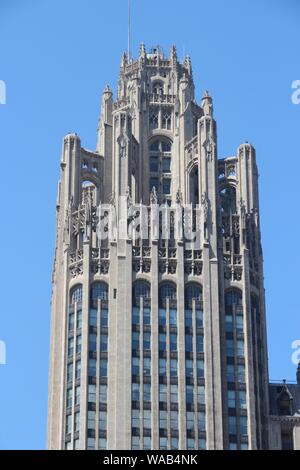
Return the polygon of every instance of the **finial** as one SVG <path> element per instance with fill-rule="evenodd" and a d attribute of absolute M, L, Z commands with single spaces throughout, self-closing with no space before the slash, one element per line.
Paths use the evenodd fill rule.
<path fill-rule="evenodd" d="M 146 48 L 144 42 L 142 42 L 140 46 L 140 50 L 139 53 L 140 57 L 145 58 L 146 56 Z"/>
<path fill-rule="evenodd" d="M 126 52 L 123 52 L 121 62 L 121 67 L 124 68 L 125 68 L 125 67 L 127 64 L 127 56 Z"/>
<path fill-rule="evenodd" d="M 202 107 L 205 115 L 213 115 L 213 104 L 211 96 L 209 94 L 208 90 L 206 90 L 202 99 L 201 104 Z"/>
<path fill-rule="evenodd" d="M 111 94 L 112 93 L 109 85 L 107 84 L 103 92 L 103 94 Z"/>
<path fill-rule="evenodd" d="M 177 53 L 176 46 L 174 45 L 172 45 L 171 50 L 171 61 L 174 63 L 178 62 L 177 61 Z"/>

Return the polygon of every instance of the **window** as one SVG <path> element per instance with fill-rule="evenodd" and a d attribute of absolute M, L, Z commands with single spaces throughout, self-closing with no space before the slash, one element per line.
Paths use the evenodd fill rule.
<path fill-rule="evenodd" d="M 154 108 L 150 111 L 150 120 L 149 118 L 150 128 L 153 129 L 157 129 L 158 127 L 159 122 L 158 115 L 158 109 Z"/>
<path fill-rule="evenodd" d="M 177 368 L 177 359 L 171 359 L 170 364 L 170 376 L 173 377 L 177 377 L 178 373 Z"/>
<path fill-rule="evenodd" d="M 166 402 L 167 400 L 167 388 L 166 384 L 159 384 L 159 401 L 162 402 Z"/>
<path fill-rule="evenodd" d="M 196 337 L 196 349 L 198 353 L 201 352 L 201 353 L 204 352 L 204 339 L 203 335 L 199 335 L 199 333 Z"/>
<path fill-rule="evenodd" d="M 159 415 L 159 428 L 162 429 L 167 429 L 167 411 L 163 410 L 160 410 Z"/>
<path fill-rule="evenodd" d="M 140 448 L 140 437 L 138 436 L 132 436 L 132 450 L 139 450 Z"/>
<path fill-rule="evenodd" d="M 205 432 L 206 428 L 206 419 L 205 412 L 198 412 L 198 428 L 200 432 Z"/>
<path fill-rule="evenodd" d="M 76 325 L 77 329 L 80 329 L 82 326 L 82 311 L 80 310 L 78 310 L 77 313 Z"/>
<path fill-rule="evenodd" d="M 228 419 L 229 430 L 229 434 L 236 434 L 237 432 L 237 428 L 236 417 L 234 416 L 229 416 Z"/>
<path fill-rule="evenodd" d="M 74 415 L 74 432 L 79 431 L 80 423 L 80 413 L 78 412 L 77 411 Z"/>
<path fill-rule="evenodd" d="M 234 341 L 232 340 L 228 340 L 227 338 L 226 343 L 226 353 L 227 357 L 234 357 Z"/>
<path fill-rule="evenodd" d="M 73 380 L 73 363 L 69 363 L 67 366 L 67 381 L 69 382 Z"/>
<path fill-rule="evenodd" d="M 151 312 L 149 308 L 144 308 L 143 315 L 143 319 L 144 325 L 150 325 L 151 323 Z"/>
<path fill-rule="evenodd" d="M 247 435 L 247 416 L 240 416 L 239 420 L 240 430 L 240 434 L 243 435 Z"/>
<path fill-rule="evenodd" d="M 132 375 L 138 376 L 140 374 L 139 367 L 140 362 L 138 357 L 133 357 L 132 360 Z"/>
<path fill-rule="evenodd" d="M 89 377 L 96 377 L 96 359 L 92 358 L 91 358 L 89 360 L 89 366 L 88 371 Z"/>
<path fill-rule="evenodd" d="M 171 193 L 171 179 L 169 178 L 163 178 L 162 185 L 162 190 L 163 194 L 168 195 Z"/>
<path fill-rule="evenodd" d="M 171 411 L 170 414 L 170 424 L 171 430 L 178 430 L 178 411 Z"/>
<path fill-rule="evenodd" d="M 151 400 L 151 384 L 145 383 L 144 384 L 144 390 L 143 388 L 144 395 L 143 400 L 144 398 L 144 402 L 150 402 Z"/>
<path fill-rule="evenodd" d="M 107 402 L 107 385 L 101 384 L 100 383 L 99 392 L 99 402 L 103 404 L 106 404 Z"/>
<path fill-rule="evenodd" d="M 151 374 L 151 358 L 147 357 L 144 357 L 144 376 L 150 376 Z"/>
<path fill-rule="evenodd" d="M 167 450 L 168 448 L 168 439 L 165 437 L 160 437 L 159 440 L 159 446 L 160 450 Z"/>
<path fill-rule="evenodd" d="M 71 304 L 75 304 L 75 302 L 81 302 L 82 300 L 82 286 L 80 285 L 76 286 L 71 290 Z"/>
<path fill-rule="evenodd" d="M 197 362 L 197 377 L 200 378 L 204 378 L 204 360 L 198 359 Z"/>
<path fill-rule="evenodd" d="M 158 177 L 151 177 L 150 180 L 150 187 L 149 189 L 151 193 L 154 187 L 156 191 L 159 192 L 160 192 L 159 184 L 159 180 Z"/>
<path fill-rule="evenodd" d="M 88 421 L 87 426 L 88 424 L 88 429 L 95 429 L 95 425 L 96 413 L 95 411 L 88 411 Z"/>
<path fill-rule="evenodd" d="M 95 327 L 97 326 L 97 310 L 95 309 L 90 309 L 89 316 L 89 325 Z"/>
<path fill-rule="evenodd" d="M 245 383 L 245 366 L 243 365 L 238 365 L 237 368 L 237 378 L 238 382 L 243 383 Z"/>
<path fill-rule="evenodd" d="M 132 401 L 140 401 L 140 384 L 138 383 L 132 383 Z"/>
<path fill-rule="evenodd" d="M 155 155 L 150 157 L 150 172 L 155 172 L 155 173 L 159 172 L 159 159 L 158 155 Z"/>
<path fill-rule="evenodd" d="M 186 334 L 185 337 L 185 346 L 186 352 L 193 352 L 193 338 L 191 334 Z"/>
<path fill-rule="evenodd" d="M 170 325 L 173 326 L 177 326 L 177 310 L 171 309 L 170 309 L 169 313 L 170 317 Z"/>
<path fill-rule="evenodd" d="M 92 403 L 96 403 L 96 385 L 90 384 L 88 386 L 88 402 Z"/>
<path fill-rule="evenodd" d="M 140 428 L 140 410 L 133 409 L 132 412 L 132 428 Z"/>
<path fill-rule="evenodd" d="M 236 406 L 236 402 L 235 391 L 233 390 L 228 390 L 227 395 L 227 400 L 228 408 L 235 408 Z"/>
<path fill-rule="evenodd" d="M 171 171 L 171 159 L 172 158 L 166 157 L 162 159 L 162 169 L 163 173 L 170 173 Z M 159 171 L 157 170 L 159 169 L 155 170 L 153 171 Z M 151 157 L 151 159 L 153 158 L 155 157 Z M 151 160 L 150 161 L 151 163 Z"/>
<path fill-rule="evenodd" d="M 193 377 L 193 361 L 189 359 L 187 359 L 186 362 L 186 377 Z"/>
<path fill-rule="evenodd" d="M 77 362 L 76 360 L 75 367 L 75 377 L 76 379 L 80 379 L 81 371 L 81 362 L 79 359 Z"/>
<path fill-rule="evenodd" d="M 163 83 L 158 81 L 153 83 L 152 88 L 154 94 L 163 94 Z"/>
<path fill-rule="evenodd" d="M 159 334 L 159 351 L 166 351 L 166 334 Z"/>
<path fill-rule="evenodd" d="M 69 318 L 68 327 L 69 331 L 73 331 L 74 329 L 74 313 L 72 312 L 70 313 L 69 314 Z"/>
<path fill-rule="evenodd" d="M 101 308 L 100 317 L 101 327 L 107 327 L 108 325 L 108 310 L 106 309 Z"/>
<path fill-rule="evenodd" d="M 166 310 L 164 309 L 159 309 L 159 325 L 162 326 L 166 326 Z"/>
<path fill-rule="evenodd" d="M 74 351 L 74 338 L 72 337 L 68 339 L 68 357 L 71 357 L 73 355 Z"/>
<path fill-rule="evenodd" d="M 99 450 L 106 450 L 106 439 L 104 438 L 99 438 L 99 442 L 98 440 L 99 446 Z"/>
<path fill-rule="evenodd" d="M 99 430 L 102 431 L 106 431 L 107 423 L 107 412 L 105 411 L 100 411 L 99 414 Z"/>
<path fill-rule="evenodd" d="M 72 415 L 68 415 L 66 418 L 66 434 L 67 434 L 71 433 L 72 429 Z"/>
<path fill-rule="evenodd" d="M 193 404 L 194 400 L 194 389 L 193 385 L 186 385 L 186 403 L 189 404 Z"/>
<path fill-rule="evenodd" d="M 103 377 L 107 377 L 107 359 L 101 359 L 100 362 L 100 376 Z"/>
<path fill-rule="evenodd" d="M 235 375 L 234 366 L 230 364 L 227 364 L 226 371 L 227 378 L 227 382 L 235 382 Z"/>
<path fill-rule="evenodd" d="M 162 128 L 170 130 L 171 128 L 171 115 L 170 111 L 166 110 L 165 109 L 162 113 Z"/>
<path fill-rule="evenodd" d="M 239 391 L 239 405 L 240 409 L 247 409 L 246 396 L 246 392 L 244 391 Z"/>
<path fill-rule="evenodd" d="M 187 411 L 186 416 L 186 420 L 187 430 L 193 431 L 194 429 L 195 424 L 194 421 L 194 416 L 195 416 L 194 412 L 190 411 Z"/>
<path fill-rule="evenodd" d="M 107 352 L 108 350 L 108 336 L 104 334 L 101 334 L 100 337 L 100 351 L 103 352 Z"/>
<path fill-rule="evenodd" d="M 161 376 L 165 376 L 166 374 L 166 359 L 162 358 L 160 358 L 159 361 L 159 375 Z"/>
<path fill-rule="evenodd" d="M 144 332 L 143 337 L 143 347 L 144 351 L 146 350 L 150 350 L 151 348 L 151 333 L 149 332 Z"/>
<path fill-rule="evenodd" d="M 170 395 L 171 403 L 178 403 L 178 385 L 171 384 L 173 385 L 170 386 L 171 392 L 171 397 Z"/>
<path fill-rule="evenodd" d="M 75 406 L 80 404 L 80 386 L 76 386 L 75 389 Z"/>
<path fill-rule="evenodd" d="M 133 331 L 132 334 L 132 349 L 135 350 L 139 350 L 140 333 L 135 331 Z"/>
<path fill-rule="evenodd" d="M 190 327 L 191 329 L 192 325 L 192 310 L 188 309 L 185 309 L 185 325 L 186 327 Z"/>
<path fill-rule="evenodd" d="M 77 354 L 81 352 L 82 338 L 81 334 L 80 336 L 79 334 L 76 338 L 76 352 Z"/>
<path fill-rule="evenodd" d="M 151 411 L 149 410 L 144 410 L 143 415 L 143 428 L 146 429 L 151 429 Z"/>
<path fill-rule="evenodd" d="M 198 404 L 203 405 L 205 404 L 205 387 L 203 386 L 199 386 L 198 384 L 197 389 L 197 400 Z"/>
<path fill-rule="evenodd" d="M 66 403 L 67 408 L 73 407 L 72 406 L 72 402 L 73 392 L 72 388 L 71 388 L 67 390 Z"/>
<path fill-rule="evenodd" d="M 170 351 L 176 351 L 177 349 L 177 334 L 170 334 Z"/>
<path fill-rule="evenodd" d="M 151 450 L 151 437 L 147 436 L 145 437 L 144 435 L 143 442 L 144 440 L 143 449 L 146 450 Z"/>
<path fill-rule="evenodd" d="M 99 299 L 104 300 L 108 300 L 108 285 L 102 282 L 96 282 L 92 285 L 91 290 L 91 300 L 94 301 L 98 300 Z"/>
<path fill-rule="evenodd" d="M 193 301 L 200 302 L 202 302 L 202 286 L 195 284 L 197 283 L 193 283 L 188 285 L 185 289 L 185 307 L 188 309 L 192 309 L 193 303 Z"/>
<path fill-rule="evenodd" d="M 133 289 L 133 299 L 134 307 L 136 307 L 140 306 L 140 300 L 142 297 L 145 301 L 150 299 L 150 284 L 144 281 L 139 281 L 134 284 Z"/>
<path fill-rule="evenodd" d="M 90 450 L 95 450 L 95 438 L 88 438 L 87 441 L 87 449 Z"/>
<path fill-rule="evenodd" d="M 244 341 L 242 340 L 238 340 L 237 343 L 237 356 L 240 357 L 244 357 Z"/>
<path fill-rule="evenodd" d="M 91 352 L 96 351 L 97 341 L 97 335 L 93 333 L 94 334 L 89 334 L 89 351 Z"/>

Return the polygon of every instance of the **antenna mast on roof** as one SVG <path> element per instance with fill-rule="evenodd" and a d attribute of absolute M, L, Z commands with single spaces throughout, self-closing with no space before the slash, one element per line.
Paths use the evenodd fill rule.
<path fill-rule="evenodd" d="M 131 0 L 128 0 L 128 60 L 130 63 L 131 57 Z"/>

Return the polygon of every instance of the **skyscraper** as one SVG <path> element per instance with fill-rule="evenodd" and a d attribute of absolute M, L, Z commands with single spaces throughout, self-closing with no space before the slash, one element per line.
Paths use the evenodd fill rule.
<path fill-rule="evenodd" d="M 122 57 L 117 96 L 115 101 L 109 86 L 103 91 L 96 152 L 84 149 L 77 134 L 68 134 L 63 141 L 60 179 L 57 201 L 57 233 L 53 280 L 48 431 L 48 449 L 268 449 L 269 400 L 263 264 L 260 237 L 258 175 L 254 148 L 247 142 L 239 146 L 235 155 L 218 160 L 216 123 L 213 117 L 213 102 L 207 91 L 198 105 L 195 99 L 191 60 L 188 56 L 181 64 L 174 46 L 167 58 L 159 47 L 148 52 L 142 43 L 137 60 Z M 202 233 L 200 243 L 193 243 L 176 234 L 171 207 L 192 206 L 191 225 Z M 134 228 L 125 236 L 99 237 L 99 229 L 109 230 L 106 214 L 98 209 L 109 203 L 120 220 L 122 199 L 129 215 L 123 223 Z M 171 217 L 169 238 L 161 236 L 166 220 L 161 214 L 157 234 L 151 230 L 143 238 L 134 207 L 140 205 L 139 217 L 148 227 L 154 208 L 162 206 Z M 201 210 L 200 226 L 195 215 L 197 206 Z"/>

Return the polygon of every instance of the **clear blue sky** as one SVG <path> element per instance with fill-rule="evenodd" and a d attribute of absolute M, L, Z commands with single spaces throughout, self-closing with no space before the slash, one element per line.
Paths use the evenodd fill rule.
<path fill-rule="evenodd" d="M 0 105 L 1 199 L 1 289 L 0 338 L 7 344 L 7 366 L 0 366 L 0 449 L 45 449 L 51 279 L 55 234 L 55 205 L 62 137 L 69 132 L 78 132 L 85 147 L 95 149 L 101 92 L 107 83 L 116 89 L 121 53 L 127 46 L 127 0 L 0 0 L 0 78 L 7 84 L 7 105 Z M 290 360 L 292 340 L 300 339 L 299 304 L 299 185 L 300 163 L 299 141 L 300 107 L 291 103 L 291 82 L 300 78 L 299 53 L 300 1 L 293 0 L 133 0 L 133 52 L 137 54 L 139 42 L 144 41 L 148 47 L 160 43 L 168 53 L 170 44 L 176 43 L 180 58 L 186 51 L 192 58 L 197 99 L 208 89 L 214 98 L 215 116 L 218 123 L 219 157 L 233 155 L 238 145 L 247 139 L 256 147 L 260 176 L 261 215 L 265 265 L 270 375 L 274 379 L 295 379 L 295 367 Z"/>

